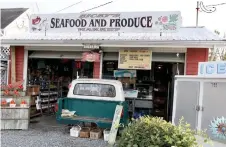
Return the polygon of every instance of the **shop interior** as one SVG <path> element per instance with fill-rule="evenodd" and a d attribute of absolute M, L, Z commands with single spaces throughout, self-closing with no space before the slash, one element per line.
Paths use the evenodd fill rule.
<path fill-rule="evenodd" d="M 114 77 L 114 71 L 118 70 L 118 61 L 103 61 L 103 65 L 102 76 L 103 79 L 116 79 L 120 80 L 123 84 L 124 90 L 132 89 L 138 91 L 137 97 L 135 102 L 130 98 L 126 98 L 130 105 L 130 113 L 131 117 L 135 117 L 138 115 L 150 115 L 162 117 L 170 122 L 172 114 L 173 82 L 173 77 L 178 74 L 184 74 L 184 64 L 182 63 L 156 62 L 152 62 L 152 70 L 136 70 L 136 77 L 132 77 L 118 78 Z M 35 97 L 39 96 L 38 100 L 39 104 L 37 107 L 37 103 L 33 106 L 37 111 L 33 113 L 41 112 L 50 114 L 54 112 L 54 103 L 56 102 L 57 98 L 66 96 L 68 91 L 68 86 L 73 79 L 80 78 L 93 78 L 93 62 L 84 62 L 78 61 L 71 59 L 53 59 L 33 58 L 29 58 L 28 63 L 28 78 L 27 82 L 28 86 L 36 85 L 40 85 L 39 91 Z"/>
<path fill-rule="evenodd" d="M 68 92 L 68 87 L 72 80 L 78 77 L 87 78 L 93 78 L 93 62 L 85 62 L 77 61 L 70 59 L 53 59 L 33 58 L 28 58 L 28 67 L 27 88 L 31 95 L 33 100 L 33 104 L 31 106 L 31 116 L 36 116 L 39 114 L 54 114 L 54 107 L 56 102 L 59 97 L 66 97 Z"/>
<path fill-rule="evenodd" d="M 123 85 L 124 90 L 134 89 L 138 91 L 137 98 L 130 98 L 125 96 L 127 101 L 129 102 L 130 106 L 131 117 L 137 117 L 140 115 L 149 115 L 161 117 L 166 120 L 171 121 L 172 112 L 173 96 L 173 81 L 175 75 L 184 75 L 184 64 L 182 63 L 157 62 L 152 62 L 152 70 L 136 70 L 136 77 L 132 77 L 114 78 L 114 70 L 118 70 L 117 66 L 119 61 L 103 61 L 103 78 L 110 79 L 117 79 L 121 81 Z"/>

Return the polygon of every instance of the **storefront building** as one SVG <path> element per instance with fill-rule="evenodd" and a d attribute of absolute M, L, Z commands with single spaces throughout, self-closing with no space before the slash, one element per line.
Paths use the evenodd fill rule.
<path fill-rule="evenodd" d="M 46 79 L 55 81 L 63 78 L 65 81 L 65 87 L 74 79 L 79 77 L 90 78 L 118 79 L 122 81 L 124 88 L 139 89 L 140 92 L 139 97 L 143 98 L 152 95 L 150 91 L 157 85 L 162 88 L 164 92 L 159 95 L 155 93 L 155 97 L 159 98 L 158 100 L 161 104 L 162 97 L 167 97 L 167 101 L 162 101 L 165 105 L 160 109 L 167 109 L 167 114 L 162 114 L 167 118 L 171 116 L 171 110 L 173 90 L 173 77 L 176 75 L 196 75 L 198 71 L 198 62 L 208 61 L 208 53 L 209 49 L 217 46 L 224 46 L 225 42 L 219 37 L 204 27 L 180 27 L 181 19 L 180 13 L 176 12 L 152 12 L 152 24 L 148 13 L 136 13 L 137 17 L 144 19 L 137 28 L 131 25 L 131 27 L 126 26 L 122 27 L 126 22 L 123 17 L 127 18 L 127 26 L 135 13 L 129 13 L 108 14 L 95 14 L 96 24 L 92 24 L 92 27 L 86 27 L 87 21 L 91 23 L 93 19 L 89 18 L 92 14 L 75 14 L 75 16 L 80 15 L 78 18 L 85 18 L 80 20 L 73 20 L 67 15 L 63 14 L 57 17 L 50 15 L 33 15 L 31 21 L 31 33 L 21 36 L 7 37 L 3 38 L 2 43 L 11 46 L 9 84 L 18 81 L 24 81 L 24 89 L 26 89 L 26 85 L 32 84 L 36 84 L 37 79 Z M 134 77 L 126 77 L 127 79 L 120 79 L 121 77 L 116 75 L 117 70 L 130 70 Z M 49 27 L 36 26 L 43 20 L 49 21 Z M 105 24 L 110 22 L 116 27 L 108 29 Z M 168 19 L 176 15 L 178 17 L 172 24 Z M 67 25 L 78 25 L 79 31 L 71 26 L 67 29 Z M 160 20 L 164 22 L 160 28 L 157 24 Z M 114 21 L 121 21 L 121 26 L 117 26 Z M 121 15 L 120 20 L 110 19 Z M 163 18 L 159 16 L 168 16 Z M 52 18 L 59 18 L 57 20 Z M 65 33 L 59 33 L 60 31 Z M 161 114 L 159 109 L 159 115 Z"/>

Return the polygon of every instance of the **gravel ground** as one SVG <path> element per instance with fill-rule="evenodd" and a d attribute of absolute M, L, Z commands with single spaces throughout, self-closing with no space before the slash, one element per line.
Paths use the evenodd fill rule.
<path fill-rule="evenodd" d="M 107 143 L 102 140 L 104 139 L 96 140 L 77 138 L 71 137 L 68 130 L 65 126 L 61 125 L 57 125 L 54 121 L 54 123 L 50 121 L 41 121 L 38 123 L 30 124 L 30 126 L 29 130 L 9 130 L 1 131 L 1 147 L 106 147 Z"/>

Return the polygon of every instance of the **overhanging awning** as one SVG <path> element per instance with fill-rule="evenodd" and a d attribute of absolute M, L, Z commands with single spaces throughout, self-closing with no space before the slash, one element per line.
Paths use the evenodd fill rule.
<path fill-rule="evenodd" d="M 25 46 L 83 46 L 84 43 L 97 43 L 104 47 L 163 47 L 183 47 L 206 48 L 211 48 L 215 46 L 221 47 L 226 46 L 226 40 L 224 40 L 220 37 L 212 32 L 208 30 L 204 27 L 183 27 L 176 33 L 119 33 L 121 34 L 115 33 L 80 33 L 82 34 L 59 33 L 51 34 L 47 32 L 47 35 L 39 33 L 38 34 L 34 33 L 33 34 L 29 33 L 22 34 L 18 36 L 14 35 L 15 36 L 4 36 L 2 39 L 2 44 L 6 44 L 14 46 L 20 46 L 18 45 Z"/>

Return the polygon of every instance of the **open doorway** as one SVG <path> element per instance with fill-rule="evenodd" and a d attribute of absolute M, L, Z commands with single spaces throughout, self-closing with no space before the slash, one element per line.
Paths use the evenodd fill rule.
<path fill-rule="evenodd" d="M 93 62 L 86 62 L 76 61 L 73 59 L 58 59 L 38 58 L 28 58 L 28 66 L 27 83 L 28 91 L 31 91 L 30 94 L 32 98 L 31 111 L 31 116 L 35 115 L 39 113 L 44 114 L 54 114 L 54 107 L 57 99 L 62 97 L 66 97 L 69 89 L 69 85 L 73 79 L 76 79 L 77 77 L 88 78 L 93 78 Z"/>
<path fill-rule="evenodd" d="M 184 73 L 184 64 L 182 63 L 173 63 L 159 62 L 155 62 L 153 63 L 154 75 L 154 82 L 153 103 L 153 115 L 156 116 L 161 117 L 168 121 L 171 121 L 172 117 L 173 101 L 174 83 L 174 79 L 175 75 L 183 75 Z"/>

